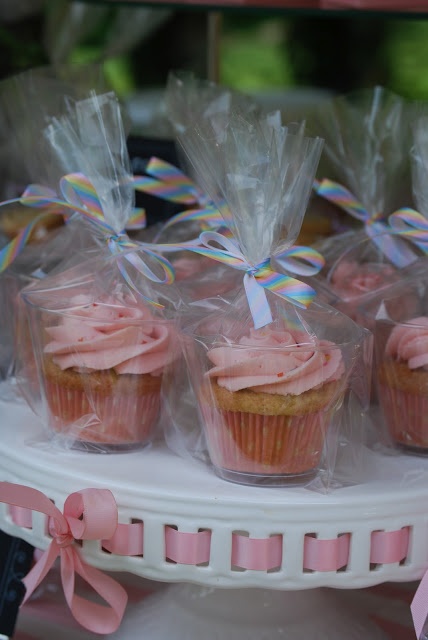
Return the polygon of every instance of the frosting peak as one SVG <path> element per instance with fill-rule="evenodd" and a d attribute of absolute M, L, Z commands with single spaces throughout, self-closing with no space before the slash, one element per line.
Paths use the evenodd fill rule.
<path fill-rule="evenodd" d="M 346 300 L 350 300 L 374 291 L 389 283 L 396 275 L 396 271 L 392 265 L 385 263 L 370 263 L 370 262 L 359 264 L 354 261 L 343 261 L 337 265 L 331 277 L 331 283 L 334 291 Z"/>
<path fill-rule="evenodd" d="M 207 353 L 208 357 L 215 366 L 208 372 L 208 376 L 217 379 L 217 384 L 233 392 L 244 389 L 283 395 L 299 395 L 308 390 L 319 386 L 326 382 L 339 379 L 344 371 L 341 350 L 331 342 L 317 339 L 301 331 L 291 330 L 278 331 L 264 328 L 258 330 L 252 329 L 249 335 L 241 338 L 236 346 L 223 346 L 214 348 Z"/>
<path fill-rule="evenodd" d="M 73 368 L 99 371 L 113 369 L 119 374 L 143 374 L 160 375 L 170 359 L 170 348 L 171 328 L 154 317 L 147 307 L 129 307 L 120 305 L 116 300 L 108 298 L 93 304 L 84 296 L 76 296 L 70 300 L 72 305 L 77 307 L 70 316 L 62 316 L 59 324 L 45 329 L 52 340 L 48 342 L 44 350 L 62 370 Z"/>
<path fill-rule="evenodd" d="M 397 325 L 392 331 L 387 342 L 385 351 L 386 355 L 401 361 L 406 361 L 410 369 L 415 369 L 423 367 L 428 367 L 428 317 L 422 316 L 413 319 L 402 325 Z"/>

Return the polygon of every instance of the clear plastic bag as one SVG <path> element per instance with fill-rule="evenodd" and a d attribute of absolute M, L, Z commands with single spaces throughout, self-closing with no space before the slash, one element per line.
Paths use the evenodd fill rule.
<path fill-rule="evenodd" d="M 235 236 L 231 239 L 209 231 L 200 237 L 207 250 L 203 255 L 215 255 L 217 259 L 238 267 L 244 274 L 243 283 L 229 294 L 205 299 L 190 305 L 181 318 L 186 337 L 183 342 L 185 356 L 211 463 L 222 478 L 241 483 L 273 486 L 295 484 L 330 487 L 339 439 L 340 415 L 352 384 L 355 365 L 368 355 L 364 345 L 367 335 L 345 316 L 332 308 L 314 302 L 307 308 L 297 292 L 303 286 L 301 282 L 273 271 L 271 260 L 289 252 L 299 232 L 320 154 L 322 141 L 305 137 L 304 126 L 282 127 L 276 117 L 260 117 L 243 113 L 237 109 L 220 126 L 218 120 L 199 120 L 180 135 L 179 139 L 192 164 L 198 167 L 214 200 L 225 201 L 231 214 L 226 223 Z M 184 443 L 195 447 L 195 455 L 200 458 L 201 439 L 185 427 L 182 440 L 179 424 L 175 424 L 176 447 L 170 433 L 167 441 L 178 452 Z M 285 268 L 300 274 L 295 263 L 288 263 Z M 367 392 L 360 406 L 367 407 Z M 360 432 L 354 442 L 362 443 Z M 270 288 L 272 280 L 278 285 Z"/>
<path fill-rule="evenodd" d="M 326 259 L 326 266 L 315 280 L 328 302 L 334 304 L 338 301 L 342 310 L 358 321 L 357 306 L 366 303 L 368 296 L 399 278 L 399 271 L 409 266 L 420 256 L 420 252 L 403 240 L 390 234 L 387 217 L 401 206 L 411 203 L 409 151 L 409 120 L 404 99 L 380 87 L 336 98 L 322 105 L 317 115 L 316 128 L 325 138 L 324 154 L 334 182 L 323 180 L 315 186 L 316 192 L 345 210 L 361 225 L 359 230 L 351 230 L 328 239 L 315 245 Z"/>
<path fill-rule="evenodd" d="M 362 310 L 369 318 L 373 326 L 374 342 L 374 362 L 373 375 L 377 390 L 377 403 L 373 407 L 374 421 L 376 425 L 376 437 L 373 444 L 392 450 L 425 456 L 428 452 L 428 430 L 426 420 L 427 411 L 428 383 L 426 347 L 428 331 L 428 314 L 427 303 L 428 283 L 426 277 L 426 259 L 424 264 L 420 264 L 419 273 L 415 273 L 388 288 Z"/>
<path fill-rule="evenodd" d="M 161 387 L 164 371 L 175 356 L 176 333 L 164 307 L 169 305 L 172 315 L 178 300 L 172 288 L 166 293 L 163 283 L 171 281 L 171 273 L 167 262 L 131 243 L 123 230 L 133 208 L 133 190 L 119 104 L 114 94 L 92 95 L 86 100 L 76 102 L 67 116 L 52 120 L 44 133 L 57 159 L 56 169 L 75 165 L 79 172 L 62 177 L 58 189 L 69 208 L 78 212 L 79 222 L 97 247 L 86 255 L 71 253 L 63 259 L 54 271 L 37 285 L 33 284 L 21 292 L 28 314 L 42 399 L 41 413 L 49 435 L 62 446 L 102 452 L 133 449 L 148 444 L 154 436 L 159 415 Z"/>
<path fill-rule="evenodd" d="M 60 166 L 43 133 L 47 123 L 52 116 L 67 112 L 67 106 L 85 91 L 88 84 L 99 85 L 101 81 L 100 69 L 96 67 L 89 67 L 84 70 L 57 69 L 45 68 L 32 70 L 10 78 L 0 83 L 0 100 L 2 119 L 0 130 L 2 152 L 0 161 L 3 169 L 3 197 L 10 198 L 21 195 L 28 183 L 40 183 L 49 189 L 57 189 L 59 177 L 76 169 L 72 156 L 65 157 Z M 64 227 L 64 218 L 71 218 L 73 211 L 63 210 L 64 215 L 53 214 L 47 216 L 48 207 L 25 205 L 18 201 L 6 207 L 0 207 L 0 228 L 7 232 L 9 241 L 20 232 L 39 215 L 43 214 L 32 230 L 29 243 L 9 267 L 0 274 L 0 378 L 17 377 L 19 382 L 24 369 L 32 363 L 30 340 L 24 315 L 18 312 L 20 307 L 18 292 L 25 286 L 45 276 L 70 253 L 77 253 L 91 245 L 91 238 L 84 232 L 79 224 L 72 222 Z M 32 407 L 37 401 L 36 386 L 17 385 Z"/>

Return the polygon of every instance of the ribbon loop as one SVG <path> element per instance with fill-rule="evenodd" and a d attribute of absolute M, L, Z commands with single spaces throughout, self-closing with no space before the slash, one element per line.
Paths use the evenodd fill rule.
<path fill-rule="evenodd" d="M 218 228 L 224 226 L 225 223 L 220 211 L 213 206 L 210 206 L 198 209 L 192 209 L 181 212 L 171 217 L 164 225 L 162 231 L 178 223 L 182 223 L 194 221 L 199 222 L 201 226 L 204 230 L 208 230 L 211 228 Z"/>
<path fill-rule="evenodd" d="M 338 206 L 355 218 L 365 223 L 369 223 L 373 215 L 369 213 L 362 203 L 346 188 L 342 185 L 334 181 L 328 179 L 324 179 L 321 181 L 315 181 L 313 187 L 316 193 L 320 196 Z M 378 217 L 376 213 L 374 217 Z"/>
<path fill-rule="evenodd" d="M 389 223 L 393 231 L 399 235 L 407 238 L 412 241 L 427 252 L 428 250 L 428 220 L 420 213 L 410 208 L 401 208 L 389 217 Z"/>
<path fill-rule="evenodd" d="M 370 239 L 390 261 L 394 265 L 400 269 L 410 264 L 416 259 L 415 255 L 404 242 L 402 242 L 391 234 L 391 229 L 383 220 L 385 216 L 382 212 L 377 211 L 371 214 L 358 199 L 346 188 L 342 185 L 336 182 L 324 178 L 321 182 L 315 180 L 313 187 L 317 194 L 341 208 L 356 219 L 364 223 L 364 229 Z"/>
<path fill-rule="evenodd" d="M 200 234 L 200 246 L 186 246 L 187 249 L 245 272 L 244 277 L 244 286 L 255 328 L 260 328 L 273 321 L 265 290 L 268 290 L 300 307 L 306 308 L 312 301 L 315 295 L 314 289 L 305 283 L 289 276 L 277 273 L 272 269 L 270 258 L 266 259 L 257 265 L 249 263 L 234 240 L 218 232 L 208 231 Z M 293 258 L 303 253 L 303 248 L 298 248 L 294 254 L 291 247 L 288 268 L 292 272 L 293 264 Z M 316 260 L 323 264 L 321 256 L 315 252 L 317 256 Z M 309 248 L 309 255 L 315 259 Z"/>
<path fill-rule="evenodd" d="M 81 214 L 90 222 L 105 233 L 108 247 L 116 255 L 124 252 L 124 260 L 129 262 L 143 275 L 154 282 L 164 284 L 171 284 L 174 280 L 174 270 L 170 263 L 164 258 L 151 251 L 145 249 L 146 253 L 150 253 L 151 258 L 159 264 L 163 273 L 163 277 L 158 277 L 139 256 L 132 256 L 131 251 L 137 249 L 142 249 L 140 244 L 132 243 L 124 231 L 118 232 L 106 222 L 101 201 L 91 181 L 84 175 L 80 173 L 74 173 L 62 177 L 60 181 L 60 189 L 65 201 L 58 198 L 50 189 L 38 186 L 29 186 L 21 198 L 10 202 L 18 201 L 22 203 L 36 206 L 49 204 L 60 208 L 59 212 L 67 209 Z M 0 272 L 7 268 L 27 243 L 32 231 L 43 215 L 34 219 L 12 242 L 0 251 Z M 118 261 L 118 267 L 127 284 L 141 297 L 147 302 L 162 309 L 163 305 L 157 303 L 141 293 L 134 283 L 123 262 Z M 141 210 L 139 214 L 141 220 Z"/>
<path fill-rule="evenodd" d="M 156 157 L 152 157 L 149 162 L 145 170 L 148 175 L 154 177 L 142 176 L 133 176 L 133 182 L 135 189 L 166 200 L 181 204 L 193 205 L 196 204 L 208 204 L 208 200 L 204 193 L 181 171 L 173 165 Z"/>
<path fill-rule="evenodd" d="M 26 587 L 25 603 L 47 574 L 59 555 L 61 562 L 61 576 L 65 597 L 71 611 L 80 624 L 92 632 L 106 634 L 116 631 L 122 619 L 127 603 L 127 595 L 122 586 L 111 578 L 98 570 L 89 566 L 82 560 L 74 543 L 75 540 L 100 540 L 112 538 L 116 530 L 118 521 L 116 502 L 113 495 L 109 490 L 89 489 L 71 494 L 64 503 L 64 514 L 42 493 L 32 488 L 6 482 L 0 482 L 0 502 L 31 509 L 44 514 L 49 518 L 49 530 L 52 540 L 48 548 L 42 555 L 23 581 Z M 75 583 L 75 573 L 81 576 L 108 605 L 106 607 L 80 597 L 74 593 Z"/>
<path fill-rule="evenodd" d="M 279 263 L 285 270 L 296 274 L 297 275 L 310 276 L 318 274 L 325 264 L 325 260 L 321 254 L 313 248 L 303 246 L 295 245 L 274 256 L 275 261 Z"/>

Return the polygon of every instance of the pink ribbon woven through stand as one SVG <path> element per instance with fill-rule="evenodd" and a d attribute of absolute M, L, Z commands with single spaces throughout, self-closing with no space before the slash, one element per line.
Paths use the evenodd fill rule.
<path fill-rule="evenodd" d="M 61 560 L 61 579 L 67 604 L 76 620 L 85 628 L 95 633 L 110 634 L 117 630 L 124 614 L 127 602 L 126 590 L 117 582 L 107 575 L 85 563 L 82 559 L 74 542 L 78 540 L 100 540 L 112 538 L 118 525 L 117 505 L 111 491 L 103 489 L 86 489 L 69 495 L 64 504 L 64 514 L 59 510 L 46 495 L 31 487 L 5 482 L 0 482 L 0 502 L 32 510 L 45 514 L 48 518 L 48 530 L 53 540 L 23 581 L 26 589 L 25 603 L 45 577 L 57 558 Z M 102 599 L 107 603 L 107 607 L 81 597 L 75 594 L 75 573 L 84 579 Z"/>

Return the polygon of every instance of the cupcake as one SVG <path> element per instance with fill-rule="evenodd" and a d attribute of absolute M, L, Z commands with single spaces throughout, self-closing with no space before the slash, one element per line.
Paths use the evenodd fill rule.
<path fill-rule="evenodd" d="M 373 294 L 381 289 L 394 282 L 398 281 L 399 277 L 397 270 L 390 264 L 386 263 L 366 262 L 360 264 L 354 261 L 342 260 L 333 271 L 330 278 L 330 282 L 333 292 L 337 295 L 339 299 L 334 306 L 357 322 L 365 326 L 365 319 L 361 316 L 360 307 L 370 294 Z"/>
<path fill-rule="evenodd" d="M 428 453 L 428 316 L 421 316 L 400 324 L 396 324 L 390 334 L 383 352 L 377 374 L 379 400 L 390 437 L 395 445 L 419 453 Z"/>
<path fill-rule="evenodd" d="M 154 317 L 148 307 L 119 304 L 117 300 L 106 298 L 95 303 L 91 302 L 82 294 L 70 299 L 70 312 L 59 314 L 52 314 L 54 321 L 42 327 L 44 343 L 41 366 L 44 389 L 51 427 L 55 432 L 68 436 L 79 444 L 102 450 L 141 447 L 151 440 L 160 408 L 160 394 L 163 372 L 171 357 L 171 328 L 168 323 Z"/>
<path fill-rule="evenodd" d="M 329 341 L 316 339 L 300 330 L 252 329 L 235 344 L 226 344 L 212 348 L 206 354 L 213 366 L 207 373 L 205 381 L 201 388 L 200 406 L 205 424 L 210 457 L 219 474 L 228 479 L 250 484 L 264 481 L 271 484 L 281 484 L 291 478 L 315 475 L 320 462 L 329 425 L 334 411 L 340 405 L 344 389 L 345 369 L 340 348 Z"/>

